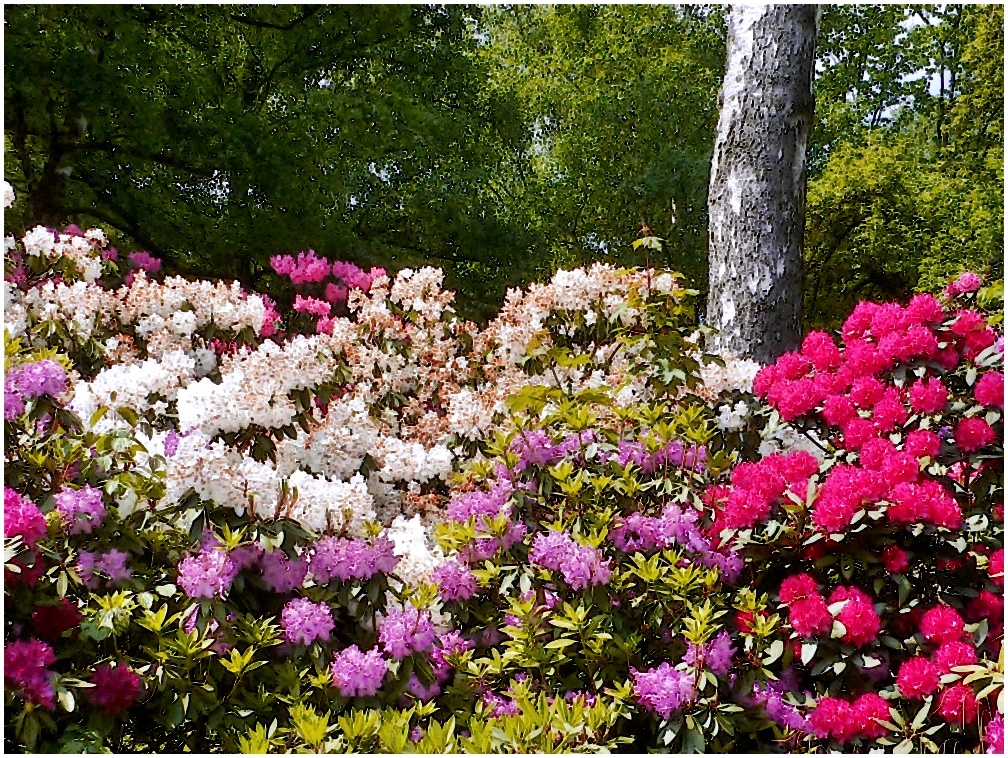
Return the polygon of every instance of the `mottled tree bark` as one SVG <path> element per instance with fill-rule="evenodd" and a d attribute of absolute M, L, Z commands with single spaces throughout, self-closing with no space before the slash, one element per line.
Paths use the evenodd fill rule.
<path fill-rule="evenodd" d="M 720 114 L 713 156 L 709 193 L 710 274 L 707 322 L 719 331 L 712 348 L 766 363 L 799 344 L 801 337 L 801 284 L 806 185 L 806 148 L 814 110 L 812 87 L 816 30 L 821 10 L 818 5 L 733 6 L 729 17 L 726 74 L 719 97 Z"/>

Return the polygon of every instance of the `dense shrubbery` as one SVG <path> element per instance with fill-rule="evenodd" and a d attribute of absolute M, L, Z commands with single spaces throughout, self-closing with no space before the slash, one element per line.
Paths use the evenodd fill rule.
<path fill-rule="evenodd" d="M 265 750 L 542 752 L 611 749 L 691 751 L 993 749 L 1003 743 L 1003 386 L 999 291 L 964 276 L 941 301 L 922 295 L 906 306 L 861 304 L 844 326 L 841 345 L 821 332 L 771 367 L 705 357 L 686 291 L 672 274 L 593 267 L 512 294 L 485 330 L 456 318 L 437 271 L 366 272 L 307 253 L 271 262 L 299 291 L 292 303 L 279 305 L 236 286 L 160 278 L 156 258 L 132 254 L 122 267 L 99 232 L 35 230 L 8 246 L 5 359 L 5 703 L 8 748 L 35 750 Z"/>

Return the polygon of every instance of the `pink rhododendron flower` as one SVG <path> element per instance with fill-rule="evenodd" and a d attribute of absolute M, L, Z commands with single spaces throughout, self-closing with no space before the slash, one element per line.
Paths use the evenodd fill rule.
<path fill-rule="evenodd" d="M 933 414 L 942 412 L 947 406 L 949 397 L 948 390 L 939 378 L 931 377 L 919 380 L 910 387 L 910 404 L 915 413 Z"/>
<path fill-rule="evenodd" d="M 52 688 L 52 672 L 46 667 L 54 663 L 56 659 L 52 649 L 49 645 L 36 639 L 8 642 L 4 649 L 4 675 L 5 685 L 18 689 L 25 701 L 50 710 L 54 710 L 54 694 Z"/>
<path fill-rule="evenodd" d="M 884 721 L 891 721 L 891 717 L 888 702 L 876 693 L 870 692 L 862 695 L 853 702 L 852 708 L 858 734 L 869 739 L 875 739 L 885 736 L 889 730 L 879 722 Z"/>
<path fill-rule="evenodd" d="M 964 272 L 955 280 L 946 287 L 945 296 L 949 298 L 955 297 L 962 294 L 966 294 L 974 292 L 980 288 L 982 282 L 979 276 L 972 272 Z"/>
<path fill-rule="evenodd" d="M 910 432 L 907 436 L 904 450 L 918 458 L 923 458 L 928 457 L 933 458 L 937 456 L 941 448 L 941 440 L 935 432 L 928 430 L 921 429 Z"/>
<path fill-rule="evenodd" d="M 993 582 L 999 586 L 1004 587 L 1004 549 L 1002 548 L 992 554 L 989 563 L 988 572 Z"/>
<path fill-rule="evenodd" d="M 33 549 L 39 540 L 46 536 L 47 530 L 47 523 L 44 516 L 35 504 L 23 497 L 13 489 L 4 486 L 4 536 L 8 538 L 20 535 L 26 545 Z"/>
<path fill-rule="evenodd" d="M 92 703 L 103 708 L 106 713 L 112 715 L 120 713 L 131 707 L 139 697 L 141 680 L 139 676 L 123 663 L 115 666 L 105 665 L 96 668 L 89 681 L 95 686 L 88 691 L 88 696 Z"/>
<path fill-rule="evenodd" d="M 939 671 L 943 674 L 949 673 L 954 667 L 971 665 L 977 662 L 976 650 L 973 645 L 966 642 L 955 640 L 949 640 L 941 644 L 934 654 L 932 659 Z"/>
<path fill-rule="evenodd" d="M 908 699 L 922 699 L 936 691 L 939 687 L 940 673 L 937 667 L 929 660 L 922 656 L 917 656 L 902 662 L 897 678 L 897 685 L 902 696 Z"/>
<path fill-rule="evenodd" d="M 835 589 L 828 599 L 830 604 L 846 601 L 845 605 L 840 610 L 836 617 L 846 630 L 842 637 L 843 641 L 855 647 L 862 647 L 876 640 L 881 626 L 881 621 L 868 595 L 857 588 L 840 586 Z"/>
<path fill-rule="evenodd" d="M 900 574 L 905 572 L 909 565 L 908 554 L 896 545 L 888 545 L 882 552 L 880 556 L 880 560 L 887 570 L 892 573 Z"/>
<path fill-rule="evenodd" d="M 994 430 L 984 419 L 977 417 L 969 417 L 961 420 L 955 429 L 955 439 L 957 444 L 962 451 L 968 453 L 976 451 L 990 444 L 995 438 Z"/>
<path fill-rule="evenodd" d="M 962 639 L 964 632 L 965 622 L 955 609 L 946 605 L 937 605 L 925 612 L 920 624 L 920 629 L 925 638 L 930 642 L 939 644 L 944 642 Z"/>
<path fill-rule="evenodd" d="M 974 395 L 977 402 L 982 405 L 1004 409 L 1004 377 L 1003 373 L 996 371 L 990 371 L 981 376 L 974 389 Z"/>
<path fill-rule="evenodd" d="M 840 698 L 832 697 L 823 697 L 819 701 L 813 711 L 809 714 L 808 719 L 812 733 L 821 739 L 835 738 L 842 744 L 857 736 L 860 726 L 859 719 L 850 703 Z"/>
<path fill-rule="evenodd" d="M 958 724 L 965 727 L 975 723 L 978 712 L 978 702 L 971 686 L 961 683 L 957 683 L 943 690 L 938 699 L 937 713 L 947 722 L 951 724 Z"/>
<path fill-rule="evenodd" d="M 986 754 L 1004 754 L 1004 718 L 1001 713 L 997 713 L 988 723 L 984 733 L 984 742 L 987 747 Z"/>
<path fill-rule="evenodd" d="M 830 335 L 822 331 L 813 330 L 807 334 L 802 344 L 801 353 L 802 357 L 809 361 L 817 371 L 829 371 L 837 369 L 841 365 L 842 359 L 841 354 Z"/>
<path fill-rule="evenodd" d="M 789 608 L 789 622 L 793 629 L 802 637 L 811 637 L 828 633 L 831 629 L 833 620 L 824 598 L 818 594 L 794 601 Z"/>

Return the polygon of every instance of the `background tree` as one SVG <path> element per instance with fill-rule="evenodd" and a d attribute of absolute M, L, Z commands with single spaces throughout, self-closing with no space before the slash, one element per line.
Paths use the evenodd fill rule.
<path fill-rule="evenodd" d="M 835 326 L 858 299 L 903 299 L 917 288 L 940 290 L 951 276 L 968 269 L 1003 278 L 1003 6 L 826 6 L 820 38 L 820 71 L 816 79 L 817 123 L 814 133 L 807 208 L 805 313 L 810 327 Z"/>
<path fill-rule="evenodd" d="M 765 363 L 798 344 L 801 338 L 801 294 L 807 142 L 812 123 L 814 101 L 812 89 L 816 27 L 820 10 L 818 6 L 776 6 L 733 6 L 729 17 L 726 73 L 719 98 L 720 113 L 711 171 L 709 204 L 710 248 L 710 273 L 707 315 L 709 324 L 719 330 L 716 348 Z"/>
<path fill-rule="evenodd" d="M 505 225 L 487 191 L 489 172 L 522 138 L 521 123 L 507 101 L 489 97 L 472 27 L 475 9 L 458 6 L 285 6 L 223 7 L 19 6 L 5 13 L 5 172 L 23 201 L 17 209 L 24 224 L 97 223 L 167 259 L 172 269 L 186 273 L 239 278 L 250 285 L 263 277 L 269 255 L 312 247 L 330 257 L 399 266 L 425 261 L 448 264 L 500 265 L 526 244 L 522 229 Z M 478 286 L 484 278 L 469 277 L 465 283 Z"/>

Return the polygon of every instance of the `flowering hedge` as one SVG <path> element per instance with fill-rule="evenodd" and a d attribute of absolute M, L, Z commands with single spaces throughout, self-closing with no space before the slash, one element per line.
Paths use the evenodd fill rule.
<path fill-rule="evenodd" d="M 8 242 L 5 266 L 5 697 L 8 744 L 27 750 L 508 752 L 589 750 L 752 751 L 768 749 L 996 750 L 1003 742 L 1003 385 L 998 292 L 965 275 L 940 299 L 919 295 L 907 306 L 861 304 L 844 326 L 841 344 L 820 332 L 770 367 L 705 355 L 687 291 L 672 273 L 592 266 L 510 294 L 496 319 L 482 329 L 456 318 L 438 270 L 367 271 L 308 252 L 271 260 L 290 291 L 282 303 L 232 285 L 164 277 L 159 260 L 139 251 L 121 260 L 99 231 L 36 229 Z"/>

